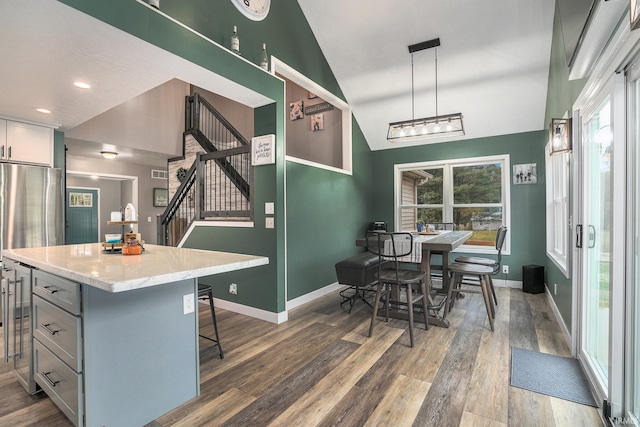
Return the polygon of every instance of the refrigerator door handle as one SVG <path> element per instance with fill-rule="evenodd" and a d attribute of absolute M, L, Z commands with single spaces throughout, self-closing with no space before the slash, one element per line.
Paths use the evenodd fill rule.
<path fill-rule="evenodd" d="M 9 320 L 8 311 L 9 294 L 8 285 L 8 281 L 5 277 L 1 281 L 2 295 L 1 293 L 2 301 L 2 318 L 4 331 L 3 336 L 3 346 L 5 357 L 4 356 L 5 364 L 9 362 L 9 331 L 8 318 Z"/>
<path fill-rule="evenodd" d="M 5 363 L 8 363 L 10 358 L 13 358 L 15 349 L 16 339 L 14 325 L 15 320 L 12 317 L 11 309 L 15 306 L 16 300 L 15 288 L 13 293 L 11 290 L 12 288 L 12 281 L 6 278 L 2 280 L 5 293 L 2 298 L 5 298 L 7 311 L 3 312 L 4 317 L 4 321 L 3 325 L 4 331 Z M 11 338 L 13 336 L 13 347 L 10 348 Z M 15 298 L 13 302 L 11 301 L 11 297 Z"/>

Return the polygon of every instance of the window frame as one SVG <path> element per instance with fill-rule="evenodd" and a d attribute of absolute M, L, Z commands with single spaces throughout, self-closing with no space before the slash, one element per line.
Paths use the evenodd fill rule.
<path fill-rule="evenodd" d="M 570 278 L 570 268 L 571 238 L 570 234 L 571 228 L 571 218 L 569 201 L 570 191 L 570 153 L 561 153 L 550 156 L 550 142 L 545 146 L 546 202 L 546 253 L 549 258 L 563 274 L 566 278 Z M 560 248 L 556 244 L 556 239 L 559 235 L 564 239 Z"/>
<path fill-rule="evenodd" d="M 411 205 L 402 205 L 402 176 L 403 172 L 419 169 L 430 169 L 443 168 L 443 222 L 451 222 L 453 217 L 453 168 L 457 167 L 484 164 L 491 164 L 500 163 L 502 167 L 502 200 L 501 204 L 503 212 L 503 225 L 510 228 L 510 177 L 510 154 L 452 159 L 447 159 L 432 161 L 398 164 L 394 164 L 394 223 L 397 232 L 401 222 L 401 212 L 403 208 L 427 208 L 440 206 L 439 204 Z M 462 245 L 453 252 L 459 252 L 485 254 L 497 254 L 494 246 Z M 502 252 L 505 256 L 510 254 L 510 233 L 507 234 Z M 472 206 L 485 207 L 482 205 L 490 205 L 494 206 L 497 204 L 480 204 Z M 454 205 L 459 208 L 465 205 Z"/>

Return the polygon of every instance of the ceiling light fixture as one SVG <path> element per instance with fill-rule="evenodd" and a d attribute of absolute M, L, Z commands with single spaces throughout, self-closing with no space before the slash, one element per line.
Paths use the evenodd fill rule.
<path fill-rule="evenodd" d="M 51 114 L 51 110 L 50 110 L 43 108 L 36 108 L 36 112 L 37 111 L 41 113 L 47 114 Z"/>
<path fill-rule="evenodd" d="M 115 158 L 118 154 L 119 153 L 108 151 L 100 151 L 101 155 L 106 159 L 108 159 L 110 160 Z"/>
<path fill-rule="evenodd" d="M 411 78 L 412 110 L 412 119 L 403 121 L 390 123 L 387 138 L 391 142 L 399 142 L 433 138 L 443 136 L 459 136 L 464 135 L 464 129 L 462 119 L 462 113 L 458 113 L 445 115 L 438 115 L 437 80 L 437 48 L 435 52 L 435 99 L 436 115 L 431 117 L 415 119 L 414 82 L 414 65 L 413 56 L 415 52 L 440 46 L 440 41 L 437 37 L 436 39 L 431 40 L 408 46 L 409 51 L 411 54 Z"/>
<path fill-rule="evenodd" d="M 91 86 L 88 84 L 83 82 L 77 81 L 78 82 L 74 82 L 74 86 L 75 86 L 82 89 L 89 89 Z"/>

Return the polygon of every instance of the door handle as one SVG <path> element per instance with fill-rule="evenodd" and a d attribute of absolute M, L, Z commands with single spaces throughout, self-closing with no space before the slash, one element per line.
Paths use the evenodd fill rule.
<path fill-rule="evenodd" d="M 4 358 L 5 363 L 9 363 L 9 355 L 8 357 L 9 349 L 9 331 L 10 329 L 8 323 L 9 316 L 8 315 L 9 298 L 8 281 L 5 277 L 1 281 L 1 288 L 2 286 L 1 295 L 2 299 L 1 303 L 2 307 L 2 318 L 4 331 L 3 336 L 3 345 L 5 357 Z"/>
<path fill-rule="evenodd" d="M 596 230 L 594 226 L 590 225 L 589 226 L 589 244 L 588 248 L 594 248 L 596 244 Z"/>
<path fill-rule="evenodd" d="M 50 387 L 54 387 L 60 382 L 59 380 L 55 381 L 50 378 L 49 375 L 49 374 L 53 373 L 50 371 L 48 372 L 41 372 L 42 377 L 52 386 Z"/>
<path fill-rule="evenodd" d="M 583 225 L 581 224 L 577 224 L 576 227 L 576 248 L 583 248 Z"/>
<path fill-rule="evenodd" d="M 54 335 L 59 332 L 61 331 L 59 330 L 53 330 L 48 327 L 52 325 L 49 323 L 47 324 L 41 324 L 41 327 L 46 330 L 46 331 L 52 335 Z"/>

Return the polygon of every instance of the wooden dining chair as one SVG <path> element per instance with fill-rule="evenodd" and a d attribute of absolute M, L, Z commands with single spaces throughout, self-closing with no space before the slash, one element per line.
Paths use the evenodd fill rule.
<path fill-rule="evenodd" d="M 368 337 L 372 336 L 375 322 L 378 312 L 380 302 L 383 301 L 385 312 L 385 321 L 389 322 L 389 310 L 392 306 L 396 309 L 406 308 L 409 323 L 410 347 L 414 347 L 414 304 L 420 303 L 425 323 L 425 327 L 428 331 L 428 306 L 426 280 L 426 273 L 418 269 L 409 269 L 401 268 L 401 262 L 411 262 L 414 246 L 412 233 L 400 232 L 396 233 L 386 232 L 367 232 L 366 240 L 369 252 L 376 254 L 379 258 L 378 269 L 378 281 L 376 285 L 376 290 L 370 327 Z M 406 299 L 401 299 L 403 288 L 406 292 Z M 414 286 L 418 287 L 417 292 L 414 292 Z"/>

